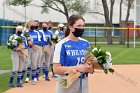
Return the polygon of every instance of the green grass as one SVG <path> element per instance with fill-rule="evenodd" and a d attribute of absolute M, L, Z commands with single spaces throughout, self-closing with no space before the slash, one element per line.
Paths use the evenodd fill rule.
<path fill-rule="evenodd" d="M 1 46 L 0 49 L 0 70 L 8 70 L 12 69 L 11 55 L 11 50 L 8 50 L 7 47 L 3 46 Z"/>
<path fill-rule="evenodd" d="M 113 62 L 112 60 L 113 64 L 140 64 L 140 56 L 139 58 L 140 53 L 139 50 L 140 52 L 140 47 L 136 46 L 138 47 L 134 48 L 133 47 L 131 44 L 129 49 L 128 47 L 127 49 L 126 45 L 98 45 L 96 46 L 101 46 L 101 49 L 104 49 L 109 51 L 110 53 L 111 51 Z M 9 51 L 6 47 L 2 46 L 0 48 L 0 70 L 6 70 L 6 69 L 10 70 L 12 69 L 11 56 L 10 56 L 11 54 L 10 49 Z M 9 89 L 8 85 L 10 73 L 6 73 L 1 75 L 0 76 L 0 93 L 1 93 L 7 90 L 8 89 Z M 16 79 L 15 77 L 15 81 L 16 83 Z"/>
<path fill-rule="evenodd" d="M 9 89 L 8 84 L 10 74 L 9 73 L 5 73 L 5 74 L 0 75 L 0 93 L 2 93 L 7 90 Z"/>
<path fill-rule="evenodd" d="M 129 47 L 128 49 L 126 45 L 98 45 L 96 46 L 101 46 L 102 49 L 105 49 L 111 52 L 113 60 L 113 64 L 138 64 L 140 63 L 139 59 L 140 61 L 140 57 L 137 55 L 140 55 L 140 47 L 137 46 L 136 48 L 133 48 L 133 45 L 130 45 L 130 49 Z M 2 46 L 0 48 L 0 70 L 8 70 L 12 69 L 11 54 L 10 49 L 9 51 L 6 47 Z"/>
<path fill-rule="evenodd" d="M 105 37 L 98 37 L 96 38 L 97 42 L 107 42 L 107 38 Z M 92 37 L 84 37 L 86 36 L 82 37 L 90 42 L 94 42 L 95 38 L 94 36 Z M 119 37 L 114 37 L 112 38 L 113 42 L 119 42 L 120 37 L 119 39 Z M 129 41 L 132 42 L 133 42 L 133 38 L 130 38 Z M 136 41 L 140 41 L 140 38 L 136 38 Z M 124 41 L 127 41 L 127 37 L 126 40 Z"/>
<path fill-rule="evenodd" d="M 124 46 L 118 45 L 96 45 L 101 47 L 101 49 L 108 50 L 110 53 L 111 51 L 113 64 L 140 64 L 140 57 L 137 55 L 140 55 L 140 54 L 139 50 L 140 52 L 140 47 L 135 48 L 134 49 L 131 45 L 130 48 L 126 48 L 125 44 Z"/>

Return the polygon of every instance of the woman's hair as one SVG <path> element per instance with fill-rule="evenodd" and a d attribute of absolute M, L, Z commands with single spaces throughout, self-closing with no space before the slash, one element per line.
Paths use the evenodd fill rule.
<path fill-rule="evenodd" d="M 44 24 L 48 25 L 48 22 L 43 22 L 42 25 Z"/>
<path fill-rule="evenodd" d="M 25 23 L 25 25 L 26 29 L 30 29 L 29 26 L 30 26 L 32 22 L 33 22 L 35 21 L 31 19 L 29 20 Z"/>
<path fill-rule="evenodd" d="M 71 15 L 68 20 L 67 27 L 66 25 L 65 37 L 67 37 L 70 33 L 70 31 L 69 26 L 73 26 L 77 20 L 82 19 L 84 22 L 85 20 L 79 15 Z"/>

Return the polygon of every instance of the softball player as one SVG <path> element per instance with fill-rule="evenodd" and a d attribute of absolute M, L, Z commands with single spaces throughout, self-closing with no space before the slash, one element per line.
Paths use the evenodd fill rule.
<path fill-rule="evenodd" d="M 50 81 L 50 80 L 48 76 L 50 64 L 51 50 L 51 44 L 50 46 L 51 41 L 51 37 L 52 33 L 51 32 L 47 30 L 47 23 L 43 23 L 42 25 L 42 29 L 44 30 L 40 31 L 43 33 L 44 43 L 43 41 L 43 46 L 44 50 L 42 58 L 42 65 L 43 67 L 42 68 L 45 75 L 45 80 Z"/>
<path fill-rule="evenodd" d="M 58 28 L 54 33 L 54 34 L 58 34 L 59 36 L 64 37 L 64 24 L 58 24 Z M 53 79 L 54 78 L 57 78 L 58 76 L 54 74 L 53 69 L 53 60 L 54 50 L 55 46 L 52 46 L 52 53 L 50 61 L 51 64 L 50 64 L 53 76 L 52 74 Z"/>
<path fill-rule="evenodd" d="M 35 20 L 35 31 L 37 31 L 37 32 L 40 36 L 41 43 L 38 43 L 37 46 L 39 47 L 38 54 L 37 63 L 36 76 L 35 81 L 40 80 L 38 78 L 39 76 L 41 63 L 42 53 L 43 55 L 42 50 L 43 40 L 43 36 L 42 32 L 38 29 L 39 27 L 39 21 L 37 20 Z"/>
<path fill-rule="evenodd" d="M 54 70 L 55 74 L 57 74 L 61 77 L 66 76 L 66 74 L 69 74 L 74 73 L 78 71 L 79 72 L 84 73 L 82 77 L 83 79 L 83 84 L 82 89 L 83 89 L 82 93 L 88 93 L 88 79 L 87 76 L 89 75 L 85 73 L 92 73 L 90 72 L 94 70 L 93 69 L 92 65 L 84 64 L 84 53 L 87 49 L 89 46 L 89 42 L 79 37 L 82 36 L 82 35 L 84 31 L 84 27 L 85 23 L 84 19 L 80 16 L 76 15 L 73 15 L 69 18 L 67 26 L 66 35 L 67 37 L 62 40 L 56 44 L 55 48 L 53 61 L 54 63 Z M 58 78 L 56 89 L 56 93 L 66 93 L 67 90 L 67 93 L 79 93 L 80 82 L 80 78 L 75 81 L 69 88 L 64 88 L 60 85 L 59 80 L 61 78 Z"/>
<path fill-rule="evenodd" d="M 53 59 L 54 49 L 54 45 L 51 45 L 51 51 L 50 62 L 50 66 L 52 73 L 52 77 L 55 77 L 53 78 L 58 77 L 54 74 L 53 69 Z M 55 32 L 56 31 L 52 29 L 53 24 L 50 20 L 47 25 L 48 27 L 47 26 L 48 30 L 49 31 L 52 33 L 52 36 Z"/>
<path fill-rule="evenodd" d="M 23 78 L 26 72 L 27 68 L 28 67 L 30 62 L 29 61 L 28 50 L 29 46 L 26 50 L 25 48 L 25 51 L 27 55 L 27 59 L 25 60 L 22 72 L 21 80 L 23 80 Z M 23 29 L 23 33 L 26 32 L 28 32 L 30 28 L 29 27 L 30 21 L 28 21 L 25 23 L 25 27 Z M 24 34 L 21 35 L 24 36 Z M 28 41 L 28 40 L 27 39 L 27 41 Z M 30 73 L 30 72 L 29 71 L 29 73 Z"/>
<path fill-rule="evenodd" d="M 39 49 L 37 45 L 40 45 L 41 43 L 40 35 L 38 34 L 39 33 L 34 30 L 35 28 L 35 23 L 33 20 L 30 24 L 29 28 L 31 29 L 28 31 L 29 36 L 30 34 L 31 40 L 28 41 L 29 49 L 29 57 L 30 63 L 28 68 L 27 69 L 27 76 L 25 80 L 25 82 L 28 82 L 29 80 L 30 75 L 29 71 L 32 70 L 32 84 L 34 85 L 36 82 L 35 78 L 36 76 L 37 63 L 38 53 L 38 49 Z M 36 51 L 33 47 L 34 45 L 37 49 Z"/>
<path fill-rule="evenodd" d="M 22 87 L 21 80 L 22 72 L 23 68 L 24 60 L 19 54 L 17 48 L 14 48 L 12 51 L 11 56 L 13 67 L 12 71 L 11 72 L 9 84 L 9 87 L 14 87 L 14 84 L 13 83 L 15 74 L 17 73 L 17 87 Z M 22 45 L 23 45 L 26 50 L 28 46 L 27 43 L 26 38 L 23 36 L 21 36 L 23 28 L 22 26 L 17 26 L 16 29 L 16 34 L 14 34 L 20 37 L 22 37 L 20 38 L 24 41 Z"/>

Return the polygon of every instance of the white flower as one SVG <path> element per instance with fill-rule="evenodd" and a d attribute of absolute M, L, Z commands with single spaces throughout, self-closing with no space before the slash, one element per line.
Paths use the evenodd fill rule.
<path fill-rule="evenodd" d="M 111 53 L 110 52 L 106 52 L 106 54 L 110 57 L 111 57 Z"/>
<path fill-rule="evenodd" d="M 93 47 L 92 52 L 97 51 L 99 50 L 96 48 L 94 48 Z"/>
<path fill-rule="evenodd" d="M 8 42 L 7 41 L 7 45 L 10 46 L 12 44 Z"/>
<path fill-rule="evenodd" d="M 53 34 L 52 38 L 55 39 L 57 38 L 57 35 L 55 34 Z"/>
<path fill-rule="evenodd" d="M 20 37 L 14 34 L 14 39 L 18 39 Z"/>
<path fill-rule="evenodd" d="M 109 60 L 105 61 L 108 63 L 103 64 L 104 69 L 108 69 L 111 68 L 112 64 L 113 63 Z"/>
<path fill-rule="evenodd" d="M 17 46 L 18 43 L 17 40 L 12 40 L 12 45 Z"/>
<path fill-rule="evenodd" d="M 61 39 L 62 38 L 58 38 L 57 42 L 59 42 Z"/>
<path fill-rule="evenodd" d="M 9 39 L 9 41 L 12 41 L 14 37 L 12 36 L 10 36 Z"/>

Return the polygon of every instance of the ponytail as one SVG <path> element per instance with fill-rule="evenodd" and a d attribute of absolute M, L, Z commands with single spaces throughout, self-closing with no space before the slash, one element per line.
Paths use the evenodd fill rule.
<path fill-rule="evenodd" d="M 70 34 L 70 30 L 67 26 L 65 33 L 64 32 L 64 37 L 66 37 Z"/>

